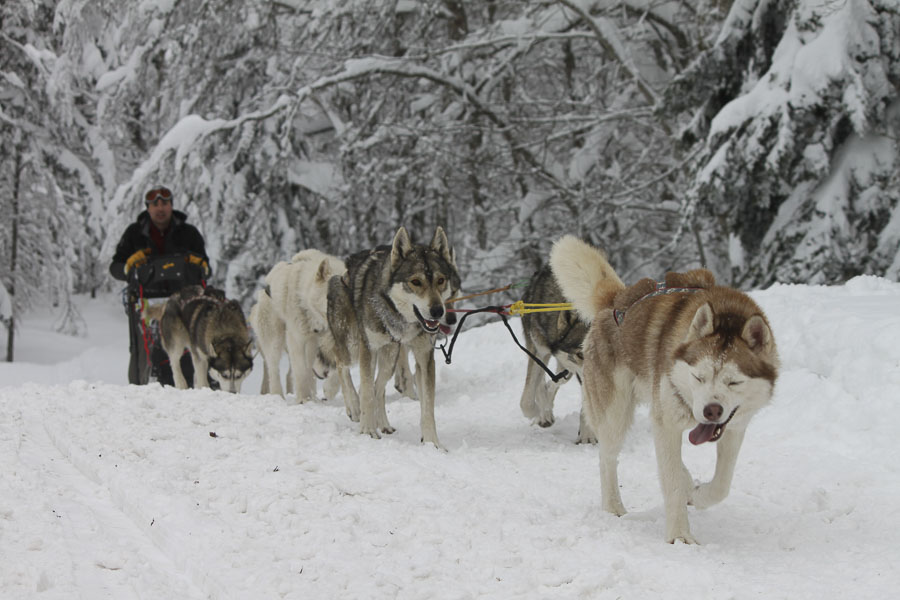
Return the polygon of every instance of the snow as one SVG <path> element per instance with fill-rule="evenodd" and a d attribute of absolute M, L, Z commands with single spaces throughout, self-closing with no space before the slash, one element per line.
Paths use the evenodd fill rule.
<path fill-rule="evenodd" d="M 14 87 L 22 89 L 26 89 L 27 87 L 25 83 L 21 79 L 15 72 L 7 71 L 3 71 L 2 75 L 5 80 Z"/>
<path fill-rule="evenodd" d="M 301 186 L 325 197 L 332 195 L 342 182 L 340 173 L 333 163 L 294 160 L 288 166 L 286 175 L 291 183 Z"/>
<path fill-rule="evenodd" d="M 699 547 L 663 543 L 664 519 L 646 410 L 640 410 L 619 462 L 623 496 L 630 513 L 619 519 L 601 511 L 596 447 L 575 445 L 580 390 L 573 382 L 560 389 L 554 426 L 542 430 L 521 417 L 517 403 L 527 363 L 500 322 L 465 331 L 458 339 L 452 365 L 438 361 L 436 421 L 445 453 L 419 443 L 419 405 L 388 390 L 388 415 L 397 432 L 378 441 L 358 434 L 341 406 L 326 402 L 295 405 L 275 396 L 259 396 L 260 361 L 241 395 L 125 385 L 127 356 L 126 320 L 117 295 L 78 300 L 90 330 L 85 338 L 68 338 L 52 333 L 53 314 L 39 309 L 27 315 L 17 335 L 17 363 L 0 365 L 0 540 L 0 598 L 597 598 L 799 598 L 891 598 L 900 585 L 900 406 L 896 400 L 900 379 L 900 283 L 860 276 L 839 287 L 780 285 L 752 294 L 770 317 L 783 363 L 774 401 L 755 418 L 748 431 L 730 496 L 717 507 L 689 512 Z M 716 452 L 710 447 L 685 449 L 685 460 L 696 478 L 710 478 Z"/>

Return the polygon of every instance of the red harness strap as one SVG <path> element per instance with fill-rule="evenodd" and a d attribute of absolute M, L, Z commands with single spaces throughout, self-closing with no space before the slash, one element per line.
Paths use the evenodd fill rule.
<path fill-rule="evenodd" d="M 139 300 L 141 308 L 141 316 L 140 321 L 142 332 L 142 337 L 146 356 L 149 365 L 151 359 L 151 354 L 149 344 L 152 335 L 143 316 L 144 299 L 143 294 L 143 288 L 142 284 L 139 288 Z M 164 364 L 170 360 L 166 359 L 162 364 Z"/>

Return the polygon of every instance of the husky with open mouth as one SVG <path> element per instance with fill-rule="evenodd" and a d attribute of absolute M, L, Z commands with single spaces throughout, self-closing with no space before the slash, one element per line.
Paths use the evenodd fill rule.
<path fill-rule="evenodd" d="M 435 369 L 433 353 L 434 335 L 449 332 L 456 321 L 455 314 L 448 312 L 446 303 L 458 293 L 460 281 L 454 254 L 443 228 L 438 226 L 429 245 L 413 243 L 405 227 L 398 228 L 390 246 L 381 246 L 352 255 L 346 259 L 347 273 L 329 281 L 327 318 L 333 341 L 333 354 L 338 368 L 344 372 L 358 357 L 360 374 L 359 389 L 359 419 L 361 432 L 376 438 L 394 431 L 387 418 L 384 399 L 386 383 L 393 373 L 398 360 L 406 360 L 407 348 L 415 358 L 416 392 L 421 404 L 421 439 L 440 448 L 434 418 Z"/>
<path fill-rule="evenodd" d="M 620 496 L 616 462 L 638 401 L 649 400 L 659 475 L 664 498 L 667 542 L 697 543 L 689 528 L 687 505 L 704 508 L 720 502 L 728 495 L 740 446 L 750 418 L 772 399 L 779 364 L 774 337 L 764 313 L 749 296 L 731 288 L 715 285 L 713 274 L 704 269 L 666 275 L 664 283 L 645 279 L 626 288 L 600 251 L 571 235 L 556 241 L 549 261 L 561 289 L 590 328 L 584 342 L 583 388 L 585 417 L 597 437 L 600 450 L 602 508 L 619 516 L 626 512 Z M 714 476 L 710 481 L 696 486 L 682 460 L 682 437 L 685 430 L 692 445 L 717 442 L 717 458 Z"/>

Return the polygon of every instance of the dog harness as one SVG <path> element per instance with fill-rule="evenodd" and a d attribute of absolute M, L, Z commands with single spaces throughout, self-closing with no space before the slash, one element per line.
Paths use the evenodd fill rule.
<path fill-rule="evenodd" d="M 707 288 L 692 287 L 694 288 L 681 287 L 673 288 L 666 287 L 666 283 L 657 281 L 655 290 L 637 299 L 624 309 L 613 309 L 613 316 L 616 323 L 619 327 L 624 322 L 626 311 L 639 302 L 646 299 L 658 296 L 679 293 L 693 293 Z"/>

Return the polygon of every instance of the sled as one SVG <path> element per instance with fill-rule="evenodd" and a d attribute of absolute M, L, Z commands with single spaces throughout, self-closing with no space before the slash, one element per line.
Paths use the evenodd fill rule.
<path fill-rule="evenodd" d="M 123 291 L 123 301 L 129 322 L 129 343 L 130 357 L 128 375 L 129 384 L 145 385 L 152 380 L 171 385 L 172 379 L 168 356 L 162 347 L 158 320 L 149 314 L 151 305 L 164 303 L 170 295 L 189 285 L 206 285 L 202 268 L 187 261 L 187 254 L 175 254 L 148 258 L 146 263 L 131 270 L 127 286 Z M 182 368 L 189 382 L 194 374 L 189 354 L 182 357 Z"/>

